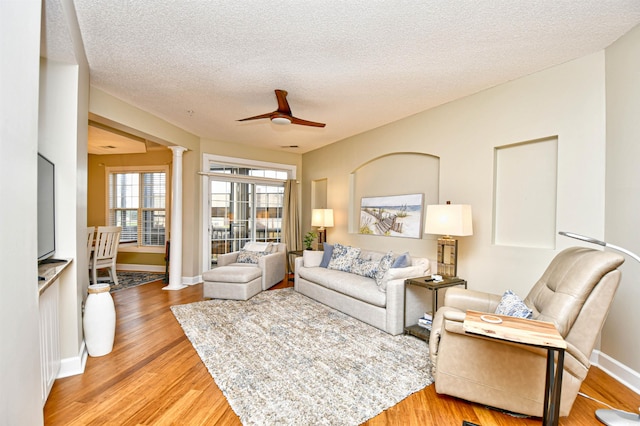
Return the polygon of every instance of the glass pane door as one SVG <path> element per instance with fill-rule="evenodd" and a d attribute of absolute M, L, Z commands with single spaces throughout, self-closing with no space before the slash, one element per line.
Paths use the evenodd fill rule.
<path fill-rule="evenodd" d="M 279 242 L 281 237 L 281 224 L 284 189 L 283 185 L 271 185 L 222 181 L 209 178 L 210 194 L 210 224 L 209 228 L 210 240 L 210 266 L 217 264 L 217 258 L 221 254 L 239 250 L 248 241 L 266 241 Z"/>

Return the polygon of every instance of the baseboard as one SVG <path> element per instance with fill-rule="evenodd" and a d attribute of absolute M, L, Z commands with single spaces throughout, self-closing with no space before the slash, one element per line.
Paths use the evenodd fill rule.
<path fill-rule="evenodd" d="M 201 276 L 196 276 L 194 277 L 183 277 L 182 282 L 183 284 L 188 285 L 195 285 L 203 282 L 203 280 Z"/>
<path fill-rule="evenodd" d="M 60 370 L 56 378 L 57 379 L 68 377 L 76 375 L 83 374 L 84 372 L 88 355 L 85 344 L 83 339 L 80 349 L 79 354 L 76 356 L 69 358 L 62 359 L 61 362 Z"/>
<path fill-rule="evenodd" d="M 122 271 L 145 272 L 155 272 L 164 273 L 166 269 L 165 265 L 154 265 L 132 264 L 116 264 L 116 269 Z"/>
<path fill-rule="evenodd" d="M 640 373 L 632 369 L 598 350 L 594 350 L 590 358 L 590 361 L 616 380 L 636 393 L 640 395 Z"/>

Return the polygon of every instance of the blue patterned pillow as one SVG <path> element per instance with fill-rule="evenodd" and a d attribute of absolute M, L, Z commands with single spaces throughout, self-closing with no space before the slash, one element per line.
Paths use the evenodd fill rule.
<path fill-rule="evenodd" d="M 507 290 L 503 295 L 501 301 L 497 307 L 495 313 L 497 314 L 529 319 L 532 318 L 533 314 L 532 310 L 521 300 L 521 298 L 510 290 Z"/>
<path fill-rule="evenodd" d="M 366 277 L 371 278 L 375 278 L 376 274 L 378 270 L 379 262 L 365 259 L 361 258 L 356 258 L 351 267 L 351 273 L 357 274 Z"/>
<path fill-rule="evenodd" d="M 332 255 L 327 267 L 328 269 L 332 269 L 346 272 L 350 272 L 354 260 L 358 258 L 361 251 L 361 249 L 348 246 L 344 246 L 340 244 L 336 243 L 334 246 Z"/>
<path fill-rule="evenodd" d="M 264 251 L 252 251 L 241 249 L 238 255 L 237 259 L 237 263 L 243 263 L 258 264 L 259 258 L 268 254 L 268 252 Z"/>
<path fill-rule="evenodd" d="M 382 291 L 386 291 L 386 284 L 384 280 L 384 275 L 390 268 L 394 261 L 393 253 L 390 251 L 384 255 L 379 262 L 378 269 L 375 275 L 375 279 L 377 284 Z"/>

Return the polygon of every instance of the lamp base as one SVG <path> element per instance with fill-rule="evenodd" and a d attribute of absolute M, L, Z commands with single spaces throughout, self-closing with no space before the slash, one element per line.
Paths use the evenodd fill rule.
<path fill-rule="evenodd" d="M 318 229 L 318 250 L 322 250 L 323 248 L 323 243 L 326 242 L 326 229 L 323 227 L 322 227 Z"/>
<path fill-rule="evenodd" d="M 625 425 L 640 425 L 640 415 L 623 411 L 611 409 L 599 409 L 595 411 L 596 418 L 601 422 L 608 426 Z"/>
<path fill-rule="evenodd" d="M 457 277 L 457 262 L 458 240 L 447 236 L 445 237 L 438 238 L 437 242 L 438 246 L 437 263 L 437 274 L 447 277 Z"/>

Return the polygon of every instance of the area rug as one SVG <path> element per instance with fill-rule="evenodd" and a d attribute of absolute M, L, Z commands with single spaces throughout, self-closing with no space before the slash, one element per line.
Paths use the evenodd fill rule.
<path fill-rule="evenodd" d="M 212 300 L 171 307 L 172 311 L 215 381 L 244 425 L 358 425 L 432 383 L 427 343 L 406 335 L 392 336 L 287 288 L 263 292 L 246 301 Z"/>
<path fill-rule="evenodd" d="M 165 273 L 142 272 L 130 271 L 117 271 L 118 283 L 117 287 L 113 282 L 108 283 L 111 285 L 110 292 L 114 292 L 128 288 L 150 283 L 165 278 Z M 101 270 L 97 272 L 99 278 L 109 276 L 108 271 L 104 270 Z"/>

